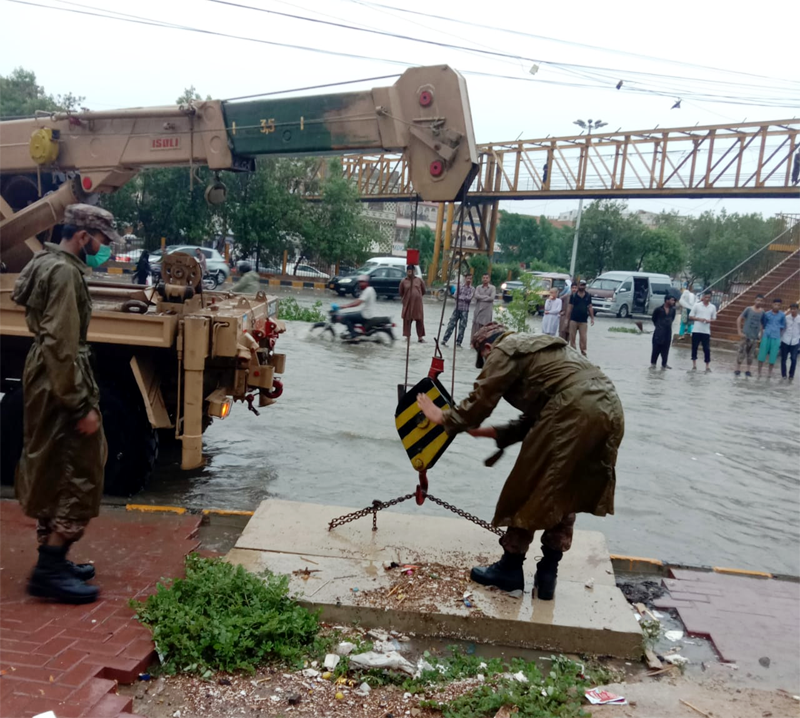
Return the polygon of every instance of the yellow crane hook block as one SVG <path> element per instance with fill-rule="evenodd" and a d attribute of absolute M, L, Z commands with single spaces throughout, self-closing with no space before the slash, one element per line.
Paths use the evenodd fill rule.
<path fill-rule="evenodd" d="M 418 407 L 416 398 L 419 393 L 427 394 L 437 406 L 444 410 L 451 408 L 452 400 L 444 387 L 438 380 L 426 377 L 412 388 L 400 399 L 395 412 L 395 422 L 398 433 L 414 469 L 419 472 L 433 467 L 455 437 L 448 437 L 443 426 L 434 424 L 427 419 Z"/>

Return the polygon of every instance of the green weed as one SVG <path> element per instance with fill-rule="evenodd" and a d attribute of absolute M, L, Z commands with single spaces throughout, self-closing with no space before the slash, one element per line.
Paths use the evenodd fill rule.
<path fill-rule="evenodd" d="M 288 577 L 265 573 L 259 576 L 217 559 L 206 559 L 192 553 L 186 560 L 186 577 L 166 585 L 159 583 L 156 592 L 143 603 L 130 601 L 140 621 L 151 628 L 162 670 L 169 674 L 180 672 L 197 673 L 207 677 L 214 671 L 254 671 L 257 666 L 274 660 L 299 666 L 304 656 L 325 650 L 318 636 L 319 626 L 317 614 L 312 614 L 288 596 Z"/>
<path fill-rule="evenodd" d="M 278 318 L 282 320 L 288 320 L 310 322 L 318 322 L 325 321 L 327 317 L 321 309 L 322 305 L 322 301 L 318 300 L 310 307 L 301 307 L 293 297 L 286 297 L 279 300 Z"/>
<path fill-rule="evenodd" d="M 613 326 L 608 328 L 609 332 L 621 333 L 640 334 L 641 332 L 637 329 L 629 327 L 615 327 Z"/>

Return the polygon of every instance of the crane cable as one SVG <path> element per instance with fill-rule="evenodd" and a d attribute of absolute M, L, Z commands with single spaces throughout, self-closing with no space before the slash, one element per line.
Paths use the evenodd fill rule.
<path fill-rule="evenodd" d="M 414 207 L 414 211 L 410 236 L 406 246 L 412 246 L 416 238 L 417 223 L 419 203 L 420 199 L 417 193 Z M 408 388 L 409 361 L 410 359 L 410 341 L 411 337 L 410 324 L 409 325 L 409 332 L 406 338 L 406 345 L 405 374 L 403 387 L 404 393 Z M 402 319 L 402 315 L 400 316 L 405 326 L 405 319 Z M 404 325 L 402 329 L 406 329 Z"/>

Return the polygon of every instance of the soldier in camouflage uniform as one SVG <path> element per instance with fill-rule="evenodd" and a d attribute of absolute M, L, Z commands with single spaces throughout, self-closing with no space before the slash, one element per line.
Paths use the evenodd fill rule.
<path fill-rule="evenodd" d="M 449 436 L 466 431 L 474 436 L 494 438 L 500 450 L 522 441 L 519 456 L 502 490 L 492 524 L 509 528 L 499 541 L 505 552 L 500 561 L 488 567 L 473 567 L 471 580 L 520 595 L 525 584 L 522 566 L 536 530 L 542 530 L 542 557 L 533 580 L 537 598 L 548 601 L 554 597 L 558 563 L 571 545 L 576 513 L 613 514 L 617 450 L 624 434 L 623 411 L 612 382 L 596 367 L 569 347 L 563 339 L 546 335 L 513 334 L 494 322 L 481 328 L 473 337 L 473 347 L 478 351 L 477 366 L 482 369 L 471 394 L 454 409 L 442 411 L 425 395 L 418 396 L 418 404 L 429 420 L 442 425 Z M 480 427 L 502 398 L 521 412 L 520 418 L 505 426 Z"/>
<path fill-rule="evenodd" d="M 84 275 L 110 257 L 110 243 L 119 239 L 112 215 L 104 209 L 78 203 L 66 209 L 60 245 L 48 243 L 22 271 L 13 289 L 12 300 L 25 307 L 26 321 L 34 339 L 26 360 L 23 378 L 24 404 L 24 443 L 15 481 L 16 493 L 25 514 L 36 519 L 40 555 L 27 587 L 30 594 L 70 603 L 88 603 L 98 598 L 98 587 L 84 583 L 95 576 L 92 564 L 75 565 L 66 558 L 70 545 L 81 538 L 90 519 L 98 515 L 107 450 L 99 407 L 99 392 L 90 364 L 89 347 L 86 342 L 92 303 Z"/>

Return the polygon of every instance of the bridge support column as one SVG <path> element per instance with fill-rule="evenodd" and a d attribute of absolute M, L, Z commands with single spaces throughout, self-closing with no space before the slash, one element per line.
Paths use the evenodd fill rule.
<path fill-rule="evenodd" d="M 449 254 L 451 246 L 452 233 L 454 214 L 454 203 L 449 203 L 447 206 L 447 216 L 445 232 L 443 253 L 442 262 L 442 276 L 446 283 L 448 273 Z"/>

